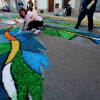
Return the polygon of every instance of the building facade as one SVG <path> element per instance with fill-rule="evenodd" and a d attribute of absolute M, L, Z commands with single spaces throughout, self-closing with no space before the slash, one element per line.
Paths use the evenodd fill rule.
<path fill-rule="evenodd" d="M 60 9 L 64 8 L 64 6 L 70 1 L 68 0 L 43 0 L 43 2 L 40 1 L 42 0 L 38 0 L 37 3 L 38 10 L 36 11 L 41 12 L 41 10 L 44 12 L 54 12 L 55 9 Z"/>
<path fill-rule="evenodd" d="M 36 14 L 38 12 L 39 13 L 43 13 L 52 12 L 56 11 L 56 9 L 64 11 L 63 10 L 65 9 L 63 9 L 65 6 L 70 0 L 32 0 L 34 7 L 33 5 L 33 10 Z M 10 11 L 14 12 L 18 12 L 18 5 L 17 7 L 18 0 L 0 0 L 0 8 L 1 8 L 6 5 L 9 6 L 10 10 Z M 82 0 L 71 0 L 72 14 L 71 15 L 75 17 L 79 17 L 78 16 L 80 9 L 80 4 Z M 100 6 L 100 0 L 98 0 L 97 7 L 97 11 L 98 11 L 99 11 L 99 12 L 97 12 L 94 14 L 94 20 L 96 20 L 100 22 Z M 27 8 L 27 2 L 30 0 L 20 0 L 23 2 L 24 6 L 24 8 Z"/>
<path fill-rule="evenodd" d="M 0 0 L 0 9 L 2 9 L 2 7 L 6 5 L 7 6 L 11 9 L 9 10 L 13 12 L 18 12 L 18 8 L 17 3 L 18 5 L 18 0 Z M 33 7 L 33 11 L 36 12 L 37 12 L 37 0 L 32 0 L 34 6 Z M 27 8 L 27 2 L 30 0 L 20 0 L 23 2 L 24 6 L 24 8 Z"/>

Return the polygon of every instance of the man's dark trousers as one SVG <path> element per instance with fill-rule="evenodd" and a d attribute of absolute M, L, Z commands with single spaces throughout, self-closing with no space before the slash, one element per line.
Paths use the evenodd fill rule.
<path fill-rule="evenodd" d="M 88 19 L 88 30 L 91 31 L 93 30 L 93 16 L 94 12 L 85 11 L 81 11 L 78 17 L 78 21 L 75 27 L 77 30 L 79 27 L 81 22 L 86 15 L 87 15 Z"/>

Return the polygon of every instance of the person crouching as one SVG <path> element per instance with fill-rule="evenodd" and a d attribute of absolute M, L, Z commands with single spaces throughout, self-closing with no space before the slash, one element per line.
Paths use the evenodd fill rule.
<path fill-rule="evenodd" d="M 31 31 L 35 31 L 34 34 L 36 34 L 40 32 L 39 28 L 37 27 L 42 27 L 43 26 L 43 22 L 42 18 L 35 13 L 30 11 L 25 10 L 27 9 L 22 8 L 20 10 L 19 8 L 19 13 L 22 19 L 23 17 L 24 21 L 24 22 L 19 32 L 21 32 L 24 28 L 25 30 L 25 26 L 27 29 L 31 28 L 29 29 L 33 28 L 32 29 Z"/>

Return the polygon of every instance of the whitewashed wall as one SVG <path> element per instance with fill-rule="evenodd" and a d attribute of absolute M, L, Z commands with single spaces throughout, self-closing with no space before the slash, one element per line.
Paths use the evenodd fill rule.
<path fill-rule="evenodd" d="M 0 1 L 0 8 L 1 10 L 4 4 Z"/>
<path fill-rule="evenodd" d="M 71 7 L 74 8 L 75 6 L 75 0 L 71 0 Z"/>
<path fill-rule="evenodd" d="M 16 12 L 17 12 L 17 6 L 15 0 L 10 0 L 10 10 Z"/>
<path fill-rule="evenodd" d="M 47 12 L 49 7 L 48 4 L 48 0 L 37 0 L 37 12 L 41 13 L 40 12 L 40 10 L 44 10 L 42 11 Z"/>
<path fill-rule="evenodd" d="M 38 10 L 39 9 L 47 9 L 48 7 L 48 0 L 38 0 L 37 3 Z"/>
<path fill-rule="evenodd" d="M 20 0 L 23 2 L 25 10 L 27 7 L 27 1 L 29 0 Z M 17 0 L 17 1 L 18 1 L 19 0 Z"/>

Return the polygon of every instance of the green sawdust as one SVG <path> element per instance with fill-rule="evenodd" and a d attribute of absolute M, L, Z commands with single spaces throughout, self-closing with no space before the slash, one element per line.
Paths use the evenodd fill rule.
<path fill-rule="evenodd" d="M 30 93 L 30 96 L 31 94 L 33 100 L 42 100 L 43 88 L 42 83 L 43 85 L 43 80 L 42 76 L 37 73 L 30 68 L 24 61 L 22 56 L 21 51 L 18 51 L 18 52 L 15 57 L 12 63 L 11 71 L 13 76 L 13 78 L 16 84 L 14 85 L 16 85 L 18 100 L 26 100 L 28 96 L 28 93 Z"/>
<path fill-rule="evenodd" d="M 59 33 L 55 30 L 50 29 L 46 29 L 45 31 L 44 29 L 44 33 L 48 35 L 55 36 L 59 36 Z"/>
<path fill-rule="evenodd" d="M 44 30 L 44 33 L 48 35 L 55 36 L 59 36 L 64 38 L 68 40 L 69 40 L 75 36 L 74 34 L 69 34 L 69 33 L 58 30 L 55 30 L 47 28 L 48 29 Z"/>
<path fill-rule="evenodd" d="M 13 15 L 12 17 L 13 19 L 20 18 L 20 16 L 18 15 Z"/>
<path fill-rule="evenodd" d="M 0 44 L 0 55 L 4 54 L 5 53 L 10 51 L 11 47 L 11 45 L 9 44 Z"/>
<path fill-rule="evenodd" d="M 53 25 L 57 25 L 68 26 L 75 27 L 75 24 L 71 23 L 66 23 L 62 22 L 64 23 L 60 22 L 50 22 L 44 21 L 45 24 L 47 24 L 51 25 L 49 24 Z"/>
<path fill-rule="evenodd" d="M 8 17 L 6 16 L 0 16 L 1 19 L 8 19 Z"/>
<path fill-rule="evenodd" d="M 14 27 L 9 31 L 14 31 L 20 28 L 21 27 L 16 26 L 18 27 Z"/>
<path fill-rule="evenodd" d="M 75 35 L 78 34 L 77 31 L 72 30 L 67 28 L 64 28 L 60 30 L 69 34 Z"/>
<path fill-rule="evenodd" d="M 68 40 L 69 40 L 75 36 L 75 35 L 63 32 L 59 31 L 60 36 Z"/>
<path fill-rule="evenodd" d="M 17 27 L 13 27 L 10 31 L 14 31 L 20 28 L 21 27 L 15 26 Z M 4 28 L 4 30 L 7 30 L 9 28 Z"/>

